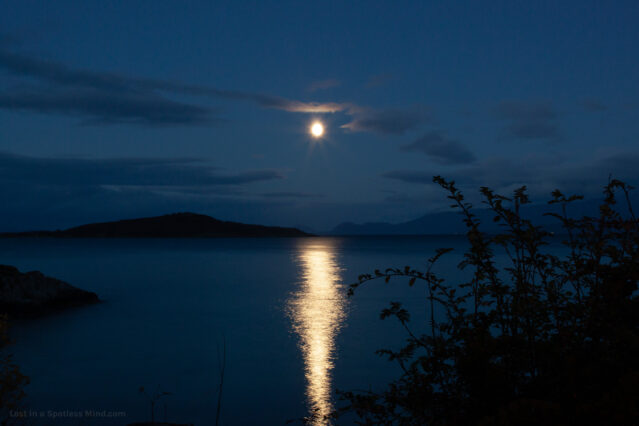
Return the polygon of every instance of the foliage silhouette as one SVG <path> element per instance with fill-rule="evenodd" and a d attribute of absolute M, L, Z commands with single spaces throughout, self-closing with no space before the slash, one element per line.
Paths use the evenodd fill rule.
<path fill-rule="evenodd" d="M 217 350 L 218 354 L 218 366 L 220 377 L 219 381 L 218 394 L 216 409 L 216 416 L 215 425 L 218 426 L 220 423 L 220 418 L 222 403 L 222 399 L 224 382 L 224 378 L 226 367 L 226 339 L 224 333 L 222 336 L 222 347 L 220 351 L 219 344 Z"/>
<path fill-rule="evenodd" d="M 15 364 L 12 354 L 7 352 L 7 347 L 11 342 L 8 335 L 9 324 L 7 315 L 0 315 L 0 351 L 3 351 L 0 355 L 0 423 L 2 426 L 11 424 L 18 420 L 20 420 L 11 415 L 11 411 L 18 410 L 21 406 L 20 404 L 25 395 L 23 388 L 29 383 L 29 378 L 21 373 L 19 367 Z"/>
<path fill-rule="evenodd" d="M 153 393 L 148 393 L 142 385 L 139 389 L 139 393 L 145 396 L 149 400 L 150 406 L 150 420 L 151 424 L 155 424 L 155 405 L 161 398 L 172 395 L 170 392 L 162 391 L 160 385 L 158 385 Z M 166 422 L 166 405 L 165 408 L 165 417 L 164 421 Z"/>
<path fill-rule="evenodd" d="M 555 191 L 549 204 L 559 204 L 561 213 L 548 213 L 560 221 L 565 232 L 566 257 L 553 254 L 548 245 L 551 234 L 522 216 L 519 207 L 530 202 L 525 187 L 518 188 L 509 199 L 483 186 L 480 193 L 504 231 L 495 236 L 481 232 L 481 224 L 455 183 L 437 176 L 432 180 L 446 190 L 454 208 L 459 209 L 467 229 L 468 249 L 458 267 L 471 273 L 468 281 L 451 285 L 433 273 L 433 265 L 451 249 L 439 249 L 429 261 L 424 272 L 408 267 L 363 274 L 349 289 L 349 295 L 368 281 L 406 277 L 410 286 L 423 284 L 430 313 L 430 323 L 423 335 L 413 331 L 409 314 L 400 303 L 393 302 L 381 314 L 381 318 L 395 317 L 408 332 L 406 344 L 398 350 L 383 349 L 377 352 L 400 365 L 403 374 L 381 392 L 338 392 L 345 405 L 332 415 L 338 418 L 346 412 L 357 414 L 360 424 L 441 425 L 511 425 L 543 424 L 564 425 L 602 424 L 635 424 L 639 418 L 639 301 L 637 294 L 639 275 L 639 224 L 630 203 L 630 185 L 611 179 L 606 186 L 598 217 L 571 218 L 567 213 L 570 202 L 582 198 Z M 495 252 L 502 249 L 508 259 L 505 265 L 497 262 Z M 439 320 L 434 313 L 436 306 L 445 312 Z M 620 194 L 623 208 L 617 203 Z"/>

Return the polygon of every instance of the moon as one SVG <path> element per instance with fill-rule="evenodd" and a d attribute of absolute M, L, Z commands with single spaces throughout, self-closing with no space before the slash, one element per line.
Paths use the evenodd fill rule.
<path fill-rule="evenodd" d="M 320 122 L 319 121 L 315 121 L 311 126 L 310 128 L 310 132 L 312 136 L 316 138 L 320 138 L 324 133 L 325 129 L 324 130 L 324 125 Z"/>

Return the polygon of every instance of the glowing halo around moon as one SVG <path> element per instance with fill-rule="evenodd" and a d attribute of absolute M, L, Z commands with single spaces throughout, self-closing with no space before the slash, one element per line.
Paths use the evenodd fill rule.
<path fill-rule="evenodd" d="M 315 138 L 319 138 L 323 136 L 325 131 L 324 125 L 320 122 L 318 121 L 314 121 L 310 127 L 310 131 L 311 135 Z"/>

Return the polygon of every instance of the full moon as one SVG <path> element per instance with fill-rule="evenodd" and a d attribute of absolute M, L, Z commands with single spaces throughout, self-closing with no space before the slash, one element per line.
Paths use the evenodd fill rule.
<path fill-rule="evenodd" d="M 311 133 L 313 137 L 317 138 L 321 137 L 324 133 L 324 127 L 322 123 L 317 121 L 311 125 L 310 130 Z"/>

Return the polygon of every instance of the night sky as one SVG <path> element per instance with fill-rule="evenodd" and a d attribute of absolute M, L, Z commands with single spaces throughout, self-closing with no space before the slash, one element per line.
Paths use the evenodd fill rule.
<path fill-rule="evenodd" d="M 13 1 L 0 4 L 0 231 L 66 227 L 89 222 L 193 211 L 222 219 L 325 231 L 344 221 L 405 221 L 449 205 L 443 193 L 430 182 L 436 173 L 455 180 L 470 193 L 484 184 L 504 192 L 526 183 L 535 201 L 545 201 L 554 187 L 595 197 L 610 175 L 639 184 L 639 2 L 543 1 L 440 2 L 196 1 Z M 311 138 L 308 128 L 315 119 L 323 122 L 327 133 L 320 139 Z"/>

